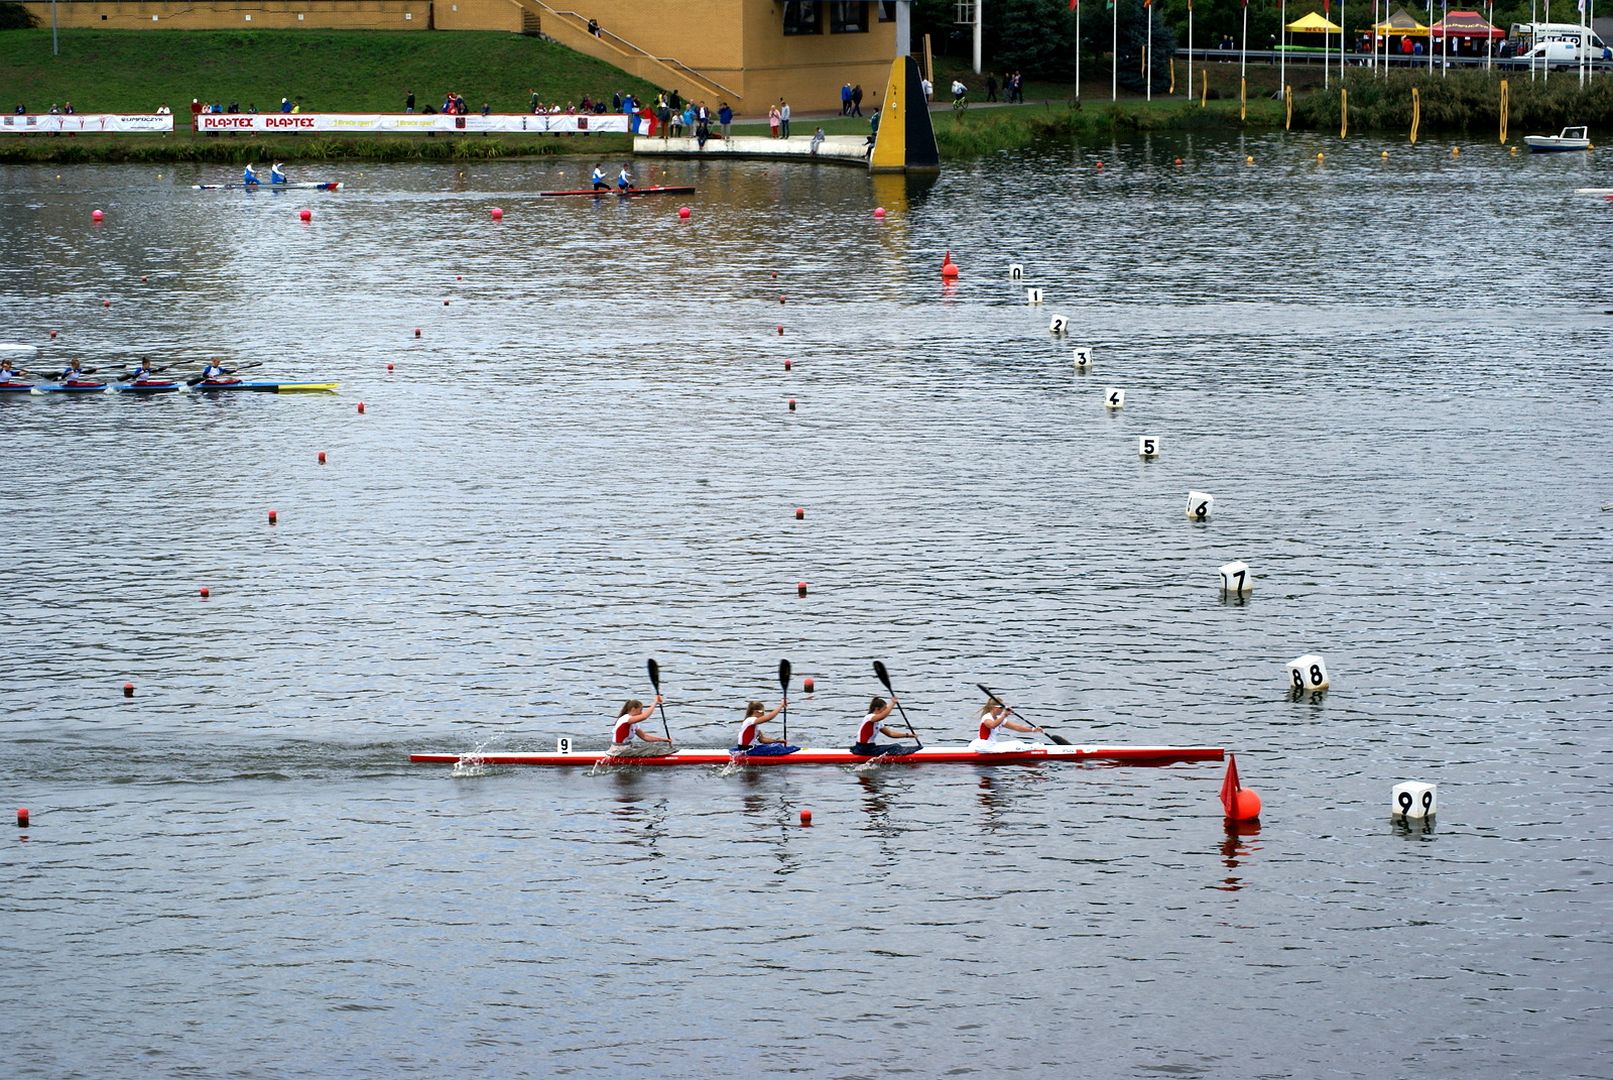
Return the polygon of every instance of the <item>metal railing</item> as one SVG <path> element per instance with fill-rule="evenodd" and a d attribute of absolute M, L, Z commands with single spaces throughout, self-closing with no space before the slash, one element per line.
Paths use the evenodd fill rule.
<path fill-rule="evenodd" d="M 617 34 L 601 27 L 591 30 L 589 25 L 590 19 L 575 11 L 556 9 L 539 0 L 518 0 L 518 2 L 542 9 L 552 15 L 573 21 L 577 28 L 596 37 L 621 53 L 643 57 L 675 73 L 680 74 L 705 87 L 709 92 L 742 101 L 743 95 L 690 67 L 674 57 L 661 57 Z"/>

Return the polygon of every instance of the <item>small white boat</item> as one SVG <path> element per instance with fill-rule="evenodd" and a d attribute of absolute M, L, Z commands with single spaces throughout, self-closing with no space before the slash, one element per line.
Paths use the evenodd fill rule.
<path fill-rule="evenodd" d="M 1591 145 L 1588 135 L 1588 128 L 1584 126 L 1563 128 L 1559 135 L 1552 136 L 1530 135 L 1523 140 L 1532 152 L 1586 151 Z"/>

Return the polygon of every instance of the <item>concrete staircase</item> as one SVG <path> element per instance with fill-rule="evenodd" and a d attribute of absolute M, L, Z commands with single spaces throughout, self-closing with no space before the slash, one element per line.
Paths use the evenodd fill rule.
<path fill-rule="evenodd" d="M 607 30 L 596 36 L 588 31 L 588 18 L 574 11 L 557 9 L 540 0 L 510 0 L 521 9 L 523 32 L 541 35 L 569 48 L 627 71 L 659 87 L 679 90 L 685 98 L 711 97 L 726 100 L 737 109 L 744 103 L 744 95 L 734 88 L 727 86 L 671 57 L 658 57 L 646 49 Z"/>

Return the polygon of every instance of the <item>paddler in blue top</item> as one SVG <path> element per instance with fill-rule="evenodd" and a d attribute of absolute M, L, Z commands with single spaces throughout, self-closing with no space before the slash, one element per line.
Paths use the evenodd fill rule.
<path fill-rule="evenodd" d="M 136 385 L 161 381 L 155 378 L 151 367 L 149 358 L 142 358 L 135 369 L 129 376 L 129 382 Z"/>
<path fill-rule="evenodd" d="M 220 359 L 211 359 L 204 367 L 199 380 L 200 383 L 213 385 L 232 384 L 240 382 L 238 378 L 231 377 L 231 370 L 223 367 Z"/>
<path fill-rule="evenodd" d="M 77 385 L 89 384 L 94 381 L 88 377 L 89 373 L 82 369 L 80 359 L 74 356 L 64 368 L 58 381 L 67 385 Z"/>
<path fill-rule="evenodd" d="M 596 165 L 592 173 L 591 181 L 593 190 L 597 191 L 609 189 L 609 184 L 600 166 Z"/>
<path fill-rule="evenodd" d="M 618 191 L 624 193 L 633 186 L 633 179 L 625 163 L 618 175 L 617 182 Z"/>
<path fill-rule="evenodd" d="M 287 178 L 282 169 L 282 164 L 277 162 L 271 165 L 270 179 L 271 185 L 283 185 L 287 183 Z"/>
<path fill-rule="evenodd" d="M 11 359 L 0 359 L 0 384 L 15 384 L 21 381 L 20 377 L 29 372 L 14 369 Z"/>
<path fill-rule="evenodd" d="M 248 163 L 244 168 L 243 177 L 243 185 L 247 187 L 259 186 L 260 182 L 252 163 Z"/>

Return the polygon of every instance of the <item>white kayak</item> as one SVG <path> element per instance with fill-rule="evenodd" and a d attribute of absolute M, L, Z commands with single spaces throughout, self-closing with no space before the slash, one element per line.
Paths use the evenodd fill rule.
<path fill-rule="evenodd" d="M 192 187 L 196 190 L 225 190 L 236 189 L 256 191 L 261 190 L 315 190 L 336 191 L 342 187 L 342 183 L 334 181 L 320 182 L 292 182 L 277 184 L 262 182 L 251 185 L 238 181 L 233 183 L 215 184 L 197 184 Z"/>

